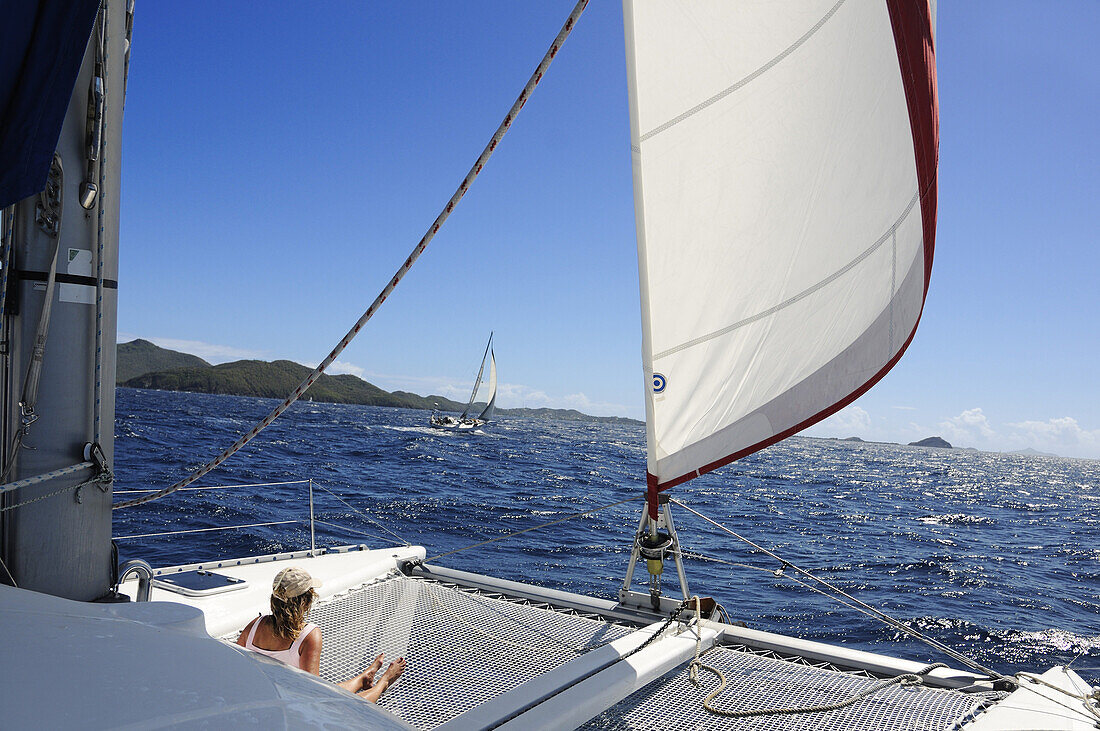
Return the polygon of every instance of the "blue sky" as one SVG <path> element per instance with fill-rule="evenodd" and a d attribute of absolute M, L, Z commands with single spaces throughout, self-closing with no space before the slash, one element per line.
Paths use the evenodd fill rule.
<path fill-rule="evenodd" d="M 125 121 L 118 339 L 142 337 L 219 362 L 247 357 L 317 363 L 372 300 L 434 219 L 524 84 L 571 8 L 569 1 L 536 3 L 146 3 L 138 6 Z M 1097 138 L 1100 62 L 1092 34 L 1100 24 L 1100 5 L 1091 1 L 941 3 L 937 45 L 941 105 L 940 196 L 936 262 L 923 322 L 904 360 L 875 389 L 810 434 L 904 441 L 939 433 L 958 445 L 992 449 L 1035 448 L 1068 456 L 1100 458 L 1098 275 L 1100 264 L 1094 216 L 1100 194 Z M 624 56 L 619 2 L 595 0 L 483 173 L 406 280 L 342 357 L 336 372 L 353 372 L 381 386 L 463 398 L 469 390 L 488 331 L 495 329 L 503 406 L 553 406 L 640 417 L 644 410 Z"/>

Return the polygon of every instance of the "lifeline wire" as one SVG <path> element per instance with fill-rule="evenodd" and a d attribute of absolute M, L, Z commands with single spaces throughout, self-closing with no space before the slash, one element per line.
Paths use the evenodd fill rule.
<path fill-rule="evenodd" d="M 412 545 L 396 533 L 388 529 L 379 522 L 373 519 L 353 506 L 341 497 L 317 482 L 313 482 L 314 486 L 318 487 L 336 499 L 364 519 L 377 527 L 394 538 L 400 543 L 406 546 Z"/>
<path fill-rule="evenodd" d="M 800 574 L 820 584 L 864 609 L 876 619 L 943 652 L 954 659 L 993 678 L 1014 682 L 1011 678 L 986 668 L 975 661 L 944 644 L 910 627 L 854 597 L 826 581 L 811 574 L 779 556 L 696 511 L 679 501 L 670 498 L 670 501 L 732 536 L 780 562 L 784 568 L 790 567 Z"/>
<path fill-rule="evenodd" d="M 217 467 L 249 442 L 270 424 L 301 396 L 342 352 L 392 292 L 433 238 L 485 164 L 541 79 L 563 43 L 575 26 L 576 21 L 586 7 L 588 0 L 578 0 L 566 22 L 515 102 L 485 148 L 443 210 L 389 282 L 355 324 L 327 356 L 285 400 L 245 435 L 211 461 L 175 484 L 153 494 L 114 504 L 114 509 L 129 507 L 158 499 L 190 484 Z"/>
<path fill-rule="evenodd" d="M 644 496 L 637 496 L 582 512 L 574 513 L 558 519 L 483 541 L 461 548 L 449 551 L 426 558 L 424 562 L 434 561 L 447 556 L 489 544 L 542 528 L 557 524 L 574 518 L 581 517 L 606 509 L 644 498 Z"/>

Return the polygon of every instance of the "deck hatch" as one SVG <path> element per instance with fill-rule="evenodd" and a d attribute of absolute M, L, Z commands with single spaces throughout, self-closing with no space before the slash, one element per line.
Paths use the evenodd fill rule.
<path fill-rule="evenodd" d="M 245 580 L 210 571 L 197 570 L 166 575 L 158 576 L 153 579 L 153 585 L 159 588 L 192 597 L 199 597 L 247 588 L 248 584 Z"/>

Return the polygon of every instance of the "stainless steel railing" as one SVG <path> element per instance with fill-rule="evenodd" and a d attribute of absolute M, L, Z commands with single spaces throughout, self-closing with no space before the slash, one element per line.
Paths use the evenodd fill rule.
<path fill-rule="evenodd" d="M 329 521 L 316 519 L 315 514 L 314 488 L 317 487 L 330 495 L 349 509 L 397 540 L 398 544 L 409 545 L 401 537 L 351 504 L 334 492 L 310 477 L 305 479 L 273 482 L 181 488 L 180 491 L 230 490 L 234 489 L 296 485 L 307 485 L 310 540 L 310 556 L 317 552 L 316 539 L 316 527 L 318 523 L 341 532 L 373 538 L 384 542 L 390 540 L 384 537 L 346 527 Z M 290 519 L 233 525 L 120 535 L 112 536 L 116 540 L 142 539 L 169 536 L 302 523 L 301 519 Z M 158 490 L 115 490 L 114 495 L 133 495 L 154 493 Z"/>

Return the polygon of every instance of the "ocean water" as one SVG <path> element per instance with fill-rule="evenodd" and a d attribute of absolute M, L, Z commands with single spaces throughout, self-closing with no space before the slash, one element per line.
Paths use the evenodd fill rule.
<path fill-rule="evenodd" d="M 1068 663 L 1093 684 L 1100 684 L 1100 462 L 795 438 L 674 489 L 673 497 L 861 599 L 1002 673 Z M 376 548 L 402 541 L 425 546 L 430 556 L 643 493 L 645 468 L 643 426 L 503 418 L 478 433 L 430 430 L 427 412 L 300 402 L 227 464 L 202 480 L 199 485 L 228 485 L 314 479 L 318 546 L 364 543 Z M 714 597 L 751 627 L 925 661 L 944 661 L 928 647 L 807 589 L 775 573 L 776 562 L 673 505 L 675 521 L 685 550 L 716 560 L 691 559 L 685 564 L 692 592 Z M 158 566 L 309 548 L 308 503 L 305 484 L 175 493 L 154 503 L 115 512 L 114 529 L 121 559 L 141 557 Z M 116 490 L 163 488 L 214 456 L 271 409 L 274 400 L 120 389 L 117 393 Z M 642 506 L 640 500 L 441 559 L 445 566 L 613 598 L 621 581 Z M 131 535 L 291 520 L 280 525 L 140 538 Z M 674 572 L 665 571 L 670 591 L 677 592 Z"/>

